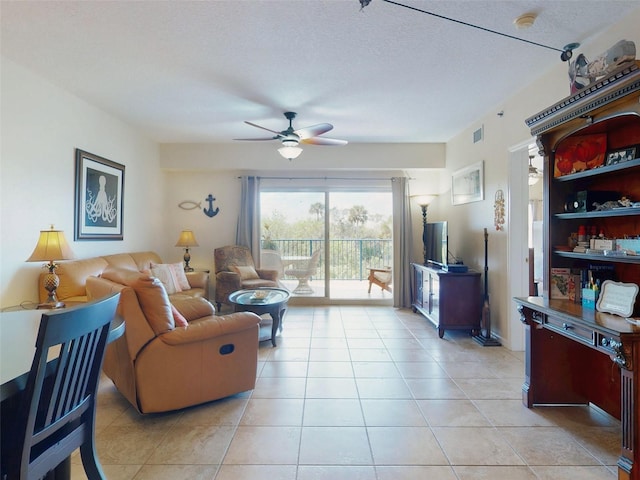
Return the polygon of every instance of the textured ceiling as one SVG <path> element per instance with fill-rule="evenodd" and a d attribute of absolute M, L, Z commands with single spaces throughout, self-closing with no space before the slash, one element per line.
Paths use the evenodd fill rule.
<path fill-rule="evenodd" d="M 1 1 L 1 54 L 32 70 L 54 83 L 137 127 L 159 142 L 231 142 L 233 138 L 270 135 L 243 123 L 245 119 L 278 131 L 288 126 L 282 113 L 290 109 L 299 113 L 293 128 L 329 121 L 336 128 L 324 136 L 356 142 L 444 142 L 561 60 L 558 52 L 464 26 L 380 0 L 374 0 L 361 11 L 359 0 L 51 1 Z M 569 42 L 582 42 L 640 6 L 639 0 L 623 1 L 606 0 L 428 1 L 405 0 L 401 3 L 560 49 Z M 515 17 L 531 10 L 539 15 L 532 29 L 518 31 L 512 23 Z"/>

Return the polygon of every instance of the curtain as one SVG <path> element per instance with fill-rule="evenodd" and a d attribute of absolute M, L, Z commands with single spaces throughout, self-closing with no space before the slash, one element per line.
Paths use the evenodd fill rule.
<path fill-rule="evenodd" d="M 259 202 L 259 193 L 260 181 L 259 177 L 251 176 L 241 176 L 241 203 L 236 232 L 236 244 L 246 246 L 250 249 L 254 262 L 259 266 L 260 253 Z"/>
<path fill-rule="evenodd" d="M 411 271 L 410 267 L 411 259 L 412 238 L 413 238 L 409 195 L 407 178 L 403 177 L 393 177 L 391 180 L 392 184 L 393 222 L 393 241 L 394 247 L 393 260 L 393 299 L 394 307 L 399 308 L 409 308 L 411 305 Z"/>

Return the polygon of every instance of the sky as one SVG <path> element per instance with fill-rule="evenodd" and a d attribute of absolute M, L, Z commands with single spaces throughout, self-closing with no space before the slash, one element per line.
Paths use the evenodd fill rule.
<path fill-rule="evenodd" d="M 324 192 L 261 192 L 261 213 L 264 215 L 276 210 L 293 221 L 308 218 L 310 206 L 317 202 L 324 203 Z M 380 214 L 390 217 L 392 213 L 391 192 L 330 192 L 330 204 L 332 208 L 348 209 L 355 205 L 364 205 L 369 215 Z"/>

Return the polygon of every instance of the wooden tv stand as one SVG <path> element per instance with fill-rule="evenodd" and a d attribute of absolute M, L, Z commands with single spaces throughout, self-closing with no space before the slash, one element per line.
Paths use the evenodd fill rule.
<path fill-rule="evenodd" d="M 591 402 L 621 421 L 621 451 L 618 463 L 618 479 L 623 480 L 640 480 L 640 456 L 638 441 L 640 437 L 640 403 L 637 398 L 639 387 L 639 376 L 635 375 L 634 366 L 640 364 L 640 327 L 621 317 L 585 308 L 569 300 L 550 300 L 539 297 L 515 298 L 525 329 L 525 379 L 522 389 L 522 398 L 524 405 L 530 408 L 536 405 L 553 404 L 587 404 Z"/>
<path fill-rule="evenodd" d="M 433 268 L 413 263 L 412 268 L 413 273 L 412 290 L 412 308 L 414 312 L 418 311 L 422 314 L 437 328 L 439 337 L 443 338 L 446 329 L 470 330 L 474 335 L 480 331 L 481 306 L 480 273 L 470 270 L 463 273 L 456 273 L 437 268 Z"/>

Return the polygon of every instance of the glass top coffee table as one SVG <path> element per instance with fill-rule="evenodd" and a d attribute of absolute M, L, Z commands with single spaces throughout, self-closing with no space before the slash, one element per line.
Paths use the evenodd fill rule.
<path fill-rule="evenodd" d="M 276 332 L 282 328 L 282 320 L 287 307 L 287 303 L 290 297 L 290 292 L 286 290 L 278 288 L 260 288 L 254 289 L 239 290 L 230 294 L 228 300 L 234 307 L 234 312 L 252 312 L 258 315 L 269 314 L 272 319 L 271 341 L 273 346 L 276 347 Z"/>

